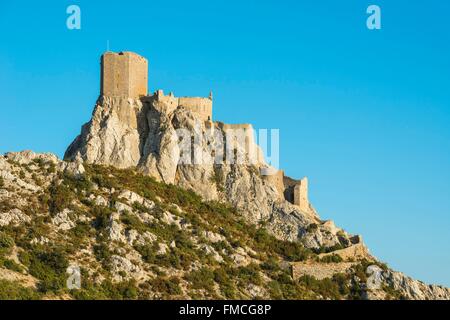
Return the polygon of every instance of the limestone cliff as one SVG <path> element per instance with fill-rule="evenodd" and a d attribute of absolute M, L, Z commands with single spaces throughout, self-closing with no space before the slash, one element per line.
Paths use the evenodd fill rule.
<path fill-rule="evenodd" d="M 225 136 L 227 126 L 219 122 L 207 122 L 199 120 L 196 114 L 182 107 L 175 107 L 168 102 L 158 99 L 155 95 L 138 99 L 115 97 L 103 97 L 98 100 L 91 121 L 84 125 L 81 133 L 70 146 L 65 155 L 66 160 L 81 160 L 88 163 L 110 165 L 120 168 L 137 167 L 140 171 L 166 183 L 175 184 L 186 189 L 191 189 L 200 194 L 204 199 L 230 202 L 241 211 L 245 213 L 247 219 L 255 224 L 264 223 L 272 233 L 281 239 L 293 241 L 301 240 L 309 247 L 314 248 L 352 245 L 351 237 L 342 230 L 322 221 L 314 210 L 301 209 L 283 198 L 273 180 L 261 174 L 262 170 L 269 167 L 259 153 L 256 163 L 244 160 L 241 164 L 214 164 L 215 150 L 211 150 L 210 146 L 218 143 L 214 138 L 218 135 L 210 134 L 210 139 L 203 139 L 197 147 L 201 149 L 202 164 L 180 164 L 181 153 L 176 131 L 182 129 L 207 136 L 208 132 L 220 131 L 220 136 Z M 245 146 L 237 145 L 237 153 L 246 154 Z M 308 231 L 309 225 L 317 225 L 317 228 Z"/>

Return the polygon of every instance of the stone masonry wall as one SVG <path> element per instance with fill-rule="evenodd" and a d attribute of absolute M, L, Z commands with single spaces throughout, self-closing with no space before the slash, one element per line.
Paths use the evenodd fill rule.
<path fill-rule="evenodd" d="M 295 205 L 299 206 L 301 211 L 305 212 L 309 212 L 310 210 L 310 206 L 308 198 L 308 180 L 305 176 L 305 178 L 301 179 L 297 185 L 295 185 L 294 190 L 294 205 Z"/>
<path fill-rule="evenodd" d="M 123 52 L 119 53 L 107 52 L 102 56 L 101 63 L 101 95 L 113 97 L 118 96 L 130 97 L 134 98 L 147 95 L 148 85 L 148 63 L 146 59 L 132 52 Z"/>
<path fill-rule="evenodd" d="M 264 175 L 263 178 L 267 181 L 273 185 L 274 185 L 278 192 L 281 199 L 284 199 L 284 192 L 285 188 L 284 181 L 284 172 L 283 170 L 279 170 L 275 173 L 270 175 Z"/>
<path fill-rule="evenodd" d="M 191 110 L 191 111 L 196 113 L 200 118 L 200 119 L 204 121 L 208 121 L 212 120 L 212 101 L 210 98 L 196 97 L 180 97 L 178 103 L 180 107 L 184 107 Z"/>
<path fill-rule="evenodd" d="M 157 100 L 169 105 L 174 108 L 183 107 L 189 110 L 194 113 L 198 116 L 200 120 L 205 121 L 212 121 L 212 105 L 213 101 L 209 98 L 199 97 L 176 97 L 171 93 L 165 96 L 163 90 L 156 90 L 155 95 Z"/>

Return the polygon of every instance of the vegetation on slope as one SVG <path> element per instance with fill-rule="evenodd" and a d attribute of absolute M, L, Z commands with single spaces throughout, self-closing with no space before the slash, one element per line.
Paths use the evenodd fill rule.
<path fill-rule="evenodd" d="M 303 277 L 296 281 L 292 279 L 288 262 L 312 259 L 321 263 L 340 262 L 333 256 L 320 261 L 316 254 L 299 243 L 279 240 L 268 233 L 263 226 L 248 225 L 240 212 L 224 203 L 204 201 L 194 192 L 158 182 L 131 169 L 124 170 L 96 165 L 85 166 L 87 172 L 77 177 L 55 171 L 53 163 L 35 161 L 34 165 L 21 168 L 21 176 L 43 186 L 42 192 L 25 195 L 28 206 L 19 208 L 32 218 L 30 222 L 0 227 L 0 267 L 22 275 L 30 275 L 38 280 L 36 285 L 25 287 L 15 282 L 0 280 L 0 299 L 37 299 L 45 297 L 76 299 L 169 299 L 180 298 L 217 299 L 263 298 L 272 299 L 360 299 L 363 291 L 354 277 L 364 278 L 363 265 L 355 267 L 351 272 L 320 281 L 310 277 Z M 68 289 L 66 285 L 68 265 L 81 266 L 81 289 Z M 131 202 L 119 196 L 125 191 L 130 191 L 145 199 L 145 203 L 137 201 Z M 66 212 L 65 219 L 74 223 L 67 228 L 56 228 L 56 219 L 61 219 L 61 212 Z M 15 208 L 14 204 L 0 200 L 1 212 Z M 129 269 L 117 267 L 121 257 L 126 257 Z M 129 240 L 131 234 L 136 234 L 139 240 L 149 236 L 146 241 Z M 120 238 L 113 238 L 115 225 L 121 233 Z M 214 241 L 207 237 L 208 232 L 218 236 Z M 117 204 L 127 208 L 118 213 Z M 5 187 L 4 181 L 0 181 L 0 189 Z M 398 298 L 391 289 L 391 296 Z M 105 199 L 105 204 L 96 200 Z"/>

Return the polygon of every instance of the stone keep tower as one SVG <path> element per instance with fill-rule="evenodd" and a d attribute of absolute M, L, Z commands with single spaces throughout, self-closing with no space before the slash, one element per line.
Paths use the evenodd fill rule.
<path fill-rule="evenodd" d="M 310 206 L 308 198 L 308 180 L 305 176 L 305 178 L 301 179 L 298 184 L 295 185 L 294 190 L 294 204 L 300 207 L 300 209 L 304 212 L 310 212 Z"/>
<path fill-rule="evenodd" d="M 148 61 L 144 58 L 132 52 L 123 52 L 117 53 L 111 52 L 107 52 L 102 55 L 101 62 L 101 95 L 106 96 L 122 96 L 136 98 L 140 96 L 146 96 L 148 92 Z"/>

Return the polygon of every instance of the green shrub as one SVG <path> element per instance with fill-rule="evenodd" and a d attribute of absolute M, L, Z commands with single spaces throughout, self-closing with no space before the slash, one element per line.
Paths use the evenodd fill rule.
<path fill-rule="evenodd" d="M 93 187 L 93 185 L 91 181 L 85 176 L 84 175 L 80 176 L 76 176 L 68 174 L 64 174 L 63 177 L 64 184 L 68 186 L 71 190 L 76 190 L 80 195 L 82 191 L 84 191 L 88 193 L 92 191 Z"/>
<path fill-rule="evenodd" d="M 139 252 L 144 262 L 152 264 L 158 264 L 156 263 L 157 255 L 157 251 L 159 250 L 159 246 L 157 242 L 152 243 L 154 244 L 148 244 L 141 246 L 137 246 L 136 245 L 135 250 Z"/>
<path fill-rule="evenodd" d="M 292 278 L 287 272 L 283 271 L 274 276 L 272 281 L 268 283 L 268 292 L 272 299 L 285 299 L 296 300 L 300 299 L 313 298 L 307 295 L 307 291 L 298 284 Z"/>
<path fill-rule="evenodd" d="M 0 254 L 2 254 L 10 252 L 10 251 L 15 244 L 14 239 L 8 235 L 4 233 L 0 233 Z"/>
<path fill-rule="evenodd" d="M 14 261 L 9 259 L 5 259 L 3 262 L 3 266 L 7 269 L 20 273 L 24 272 L 23 271 L 23 268 L 18 264 Z"/>
<path fill-rule="evenodd" d="M 93 234 L 93 229 L 90 224 L 91 223 L 85 222 L 78 222 L 75 227 L 70 230 L 70 232 L 75 239 L 80 243 L 87 240 L 88 237 Z"/>
<path fill-rule="evenodd" d="M 197 270 L 192 271 L 184 277 L 185 279 L 191 283 L 191 287 L 194 289 L 204 289 L 208 291 L 212 291 L 213 290 L 214 282 L 214 272 L 204 267 Z"/>
<path fill-rule="evenodd" d="M 96 285 L 89 281 L 82 281 L 82 289 L 78 290 L 72 290 L 71 294 L 75 299 L 80 300 L 103 300 L 107 299 L 120 300 L 130 300 L 138 298 L 138 289 L 134 280 L 126 281 L 118 283 L 113 283 L 107 280 L 100 285 Z"/>
<path fill-rule="evenodd" d="M 128 280 L 130 281 L 119 282 L 121 283 L 114 284 L 108 281 L 103 282 L 101 287 L 104 293 L 111 299 L 123 299 L 127 300 L 136 299 L 138 294 L 137 292 L 138 290 L 135 280 Z"/>
<path fill-rule="evenodd" d="M 180 280 L 176 277 L 171 277 L 173 278 L 166 279 L 160 278 L 156 278 L 153 280 L 149 282 L 151 286 L 152 289 L 157 292 L 162 293 L 165 297 L 169 296 L 173 296 L 180 295 L 183 293 L 181 287 L 179 286 Z"/>
<path fill-rule="evenodd" d="M 67 186 L 61 183 L 62 184 L 53 183 L 49 189 L 49 204 L 48 202 L 49 209 L 52 214 L 55 214 L 62 211 L 68 207 L 74 198 L 72 190 Z"/>
<path fill-rule="evenodd" d="M 120 217 L 121 222 L 125 224 L 129 229 L 133 229 L 139 232 L 139 233 L 143 233 L 149 229 L 137 216 L 128 212 L 124 212 Z"/>
<path fill-rule="evenodd" d="M 407 300 L 407 298 L 399 291 L 394 288 L 392 284 L 390 285 L 383 285 L 382 290 L 387 293 L 386 294 L 385 300 Z"/>
<path fill-rule="evenodd" d="M 224 268 L 218 268 L 214 270 L 214 280 L 220 285 L 230 282 L 230 276 L 226 269 Z"/>
<path fill-rule="evenodd" d="M 24 287 L 17 283 L 5 280 L 0 280 L 0 300 L 37 300 L 41 298 L 40 294 L 32 289 Z"/>
<path fill-rule="evenodd" d="M 106 207 L 100 206 L 93 206 L 90 211 L 90 213 L 94 216 L 95 220 L 94 221 L 94 225 L 95 229 L 100 230 L 102 230 L 108 227 L 110 222 L 110 218 L 112 213 L 112 210 Z"/>
<path fill-rule="evenodd" d="M 65 286 L 65 278 L 66 270 L 69 265 L 64 253 L 57 249 L 36 249 L 20 255 L 20 259 L 28 268 L 30 274 L 39 279 L 38 289 L 42 292 L 57 292 Z"/>
<path fill-rule="evenodd" d="M 299 278 L 298 282 L 311 291 L 323 297 L 321 298 L 327 299 L 338 300 L 343 298 L 343 294 L 342 289 L 339 282 L 335 280 L 327 278 L 322 280 L 318 280 L 313 277 L 305 275 Z"/>
<path fill-rule="evenodd" d="M 37 184 L 35 185 L 41 186 L 43 185 L 43 181 L 34 173 L 33 172 L 32 177 L 33 181 Z"/>
<path fill-rule="evenodd" d="M 94 249 L 94 254 L 98 262 L 102 263 L 102 264 L 104 268 L 108 270 L 109 268 L 109 264 L 112 254 L 108 247 L 108 245 L 102 242 L 99 244 L 94 246 L 93 251 Z"/>
<path fill-rule="evenodd" d="M 232 273 L 239 279 L 239 283 L 242 285 L 246 286 L 250 283 L 252 283 L 256 285 L 261 285 L 262 283 L 262 279 L 260 274 L 260 270 L 259 266 L 253 263 L 250 264 L 246 266 L 244 266 L 239 267 Z"/>
<path fill-rule="evenodd" d="M 314 250 L 316 254 L 327 253 L 328 253 L 339 250 L 346 248 L 340 243 L 338 243 L 330 247 L 321 247 L 318 249 L 316 249 Z"/>
<path fill-rule="evenodd" d="M 92 182 L 96 183 L 100 188 L 112 189 L 113 188 L 117 189 L 118 187 L 117 179 L 113 177 L 111 177 L 107 174 L 94 174 L 92 177 Z"/>
<path fill-rule="evenodd" d="M 180 248 L 172 248 L 165 254 L 156 254 L 160 247 L 156 242 L 151 245 L 138 246 L 135 248 L 141 255 L 143 259 L 146 263 L 153 264 L 158 266 L 167 268 L 172 267 L 176 269 L 181 269 L 188 270 L 195 258 L 191 252 L 187 252 L 179 249 Z"/>
<path fill-rule="evenodd" d="M 276 252 L 284 257 L 289 261 L 304 261 L 308 259 L 308 258 L 311 254 L 310 250 L 305 248 L 304 246 L 299 243 L 295 242 L 283 241 L 277 241 L 278 245 L 276 248 Z"/>
<path fill-rule="evenodd" d="M 261 269 L 272 273 L 280 270 L 280 268 L 278 262 L 272 257 L 266 261 L 262 262 L 260 266 Z"/>
<path fill-rule="evenodd" d="M 259 228 L 256 232 L 254 236 L 256 245 L 260 251 L 273 252 L 281 256 L 285 259 L 289 261 L 304 261 L 310 257 L 312 253 L 309 249 L 305 248 L 301 243 L 297 242 L 284 241 L 277 239 L 273 236 L 268 233 L 264 228 Z"/>
<path fill-rule="evenodd" d="M 214 272 L 214 281 L 219 284 L 220 288 L 221 291 L 225 298 L 230 299 L 235 299 L 237 294 L 236 291 L 234 284 L 228 272 L 229 271 L 224 268 L 217 268 Z"/>
<path fill-rule="evenodd" d="M 267 288 L 268 288 L 268 292 L 271 298 L 276 300 L 280 300 L 283 299 L 283 294 L 281 286 L 276 280 L 273 280 L 269 282 Z"/>
<path fill-rule="evenodd" d="M 56 171 L 56 166 L 53 162 L 49 161 L 46 163 L 47 167 L 47 173 L 50 174 L 55 173 Z"/>
<path fill-rule="evenodd" d="M 132 205 L 132 207 L 135 211 L 142 212 L 146 212 L 148 211 L 147 207 L 146 207 L 142 204 L 138 202 L 135 201 Z"/>

